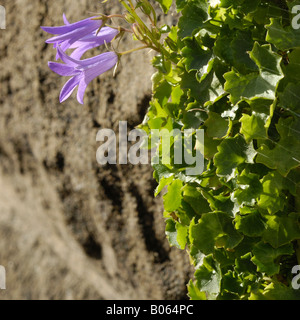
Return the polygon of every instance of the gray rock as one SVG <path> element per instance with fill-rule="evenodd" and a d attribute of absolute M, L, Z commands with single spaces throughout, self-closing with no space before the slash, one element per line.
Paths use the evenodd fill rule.
<path fill-rule="evenodd" d="M 117 0 L 111 0 L 103 6 L 100 1 L 42 0 L 5 0 L 0 3 L 6 8 L 6 30 L 0 30 L 0 249 L 0 264 L 6 268 L 6 290 L 0 290 L 0 299 L 186 299 L 186 287 L 191 271 L 186 253 L 170 247 L 165 237 L 164 230 L 163 208 L 161 198 L 154 198 L 155 183 L 150 166 L 133 166 L 127 165 L 101 166 L 96 163 L 96 151 L 100 144 L 95 140 L 99 128 L 117 128 L 119 120 L 127 120 L 131 129 L 141 122 L 146 112 L 151 95 L 151 77 L 153 70 L 149 62 L 151 57 L 147 52 L 137 52 L 124 57 L 114 79 L 111 71 L 90 83 L 85 98 L 85 106 L 80 105 L 74 95 L 63 104 L 59 104 L 58 97 L 65 80 L 49 70 L 47 62 L 55 59 L 53 47 L 44 43 L 49 36 L 40 29 L 41 25 L 53 26 L 62 24 L 62 13 L 65 12 L 71 23 L 86 17 L 92 12 L 117 13 L 121 11 Z M 119 50 L 130 49 L 134 44 L 128 39 L 124 39 Z"/>

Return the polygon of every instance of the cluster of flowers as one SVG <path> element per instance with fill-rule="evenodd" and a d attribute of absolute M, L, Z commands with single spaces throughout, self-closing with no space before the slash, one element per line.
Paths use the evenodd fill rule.
<path fill-rule="evenodd" d="M 91 49 L 111 42 L 120 32 L 116 29 L 104 26 L 102 28 L 103 22 L 100 18 L 94 17 L 82 20 L 75 23 L 69 23 L 65 15 L 63 15 L 64 25 L 57 27 L 41 27 L 45 32 L 56 35 L 45 42 L 52 44 L 57 51 L 56 59 L 59 59 L 64 63 L 50 62 L 48 64 L 51 70 L 62 76 L 67 76 L 71 77 L 62 88 L 60 95 L 60 101 L 61 103 L 69 97 L 78 85 L 77 99 L 79 103 L 83 104 L 83 99 L 85 91 L 89 83 L 95 78 L 114 67 L 117 63 L 119 58 L 115 52 L 106 52 L 91 58 L 85 59 L 81 59 L 85 52 Z M 70 55 L 66 54 L 67 49 L 74 49 Z"/>

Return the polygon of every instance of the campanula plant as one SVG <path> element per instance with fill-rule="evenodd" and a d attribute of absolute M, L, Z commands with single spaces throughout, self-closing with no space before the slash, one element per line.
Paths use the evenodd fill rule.
<path fill-rule="evenodd" d="M 300 29 L 294 27 L 295 14 L 300 4 L 299 0 L 183 0 L 179 1 L 157 0 L 165 14 L 174 8 L 181 17 L 174 26 L 160 25 L 154 9 L 148 0 L 120 0 L 127 13 L 114 16 L 128 23 L 128 28 L 112 28 L 110 24 L 111 16 L 100 15 L 71 24 L 64 18 L 66 24 L 61 27 L 43 27 L 55 36 L 47 41 L 53 45 L 61 62 L 50 62 L 49 67 L 59 75 L 71 77 L 61 92 L 60 101 L 64 102 L 78 85 L 78 101 L 83 104 L 83 96 L 88 83 L 101 74 L 115 66 L 123 55 L 142 49 L 151 49 L 157 53 L 152 62 L 157 71 L 152 77 L 153 93 L 147 114 L 140 127 L 147 132 L 153 130 L 204 130 L 204 146 L 194 141 L 193 150 L 202 152 L 205 171 L 194 176 L 188 174 L 189 164 L 177 164 L 174 158 L 167 165 L 163 163 L 162 147 L 157 149 L 156 160 L 152 165 L 157 183 L 156 196 L 166 187 L 168 191 L 163 195 L 167 238 L 171 245 L 187 252 L 196 271 L 188 286 L 188 296 L 194 300 L 300 300 L 299 272 L 300 268 L 300 98 L 299 94 L 300 80 Z M 116 37 L 120 38 L 127 31 L 142 45 L 123 52 L 117 52 L 117 48 L 88 59 L 82 59 L 82 55 L 90 49 L 113 42 Z M 173 139 L 170 143 L 170 149 L 175 148 Z M 74 49 L 73 53 L 68 54 L 68 49 Z"/>

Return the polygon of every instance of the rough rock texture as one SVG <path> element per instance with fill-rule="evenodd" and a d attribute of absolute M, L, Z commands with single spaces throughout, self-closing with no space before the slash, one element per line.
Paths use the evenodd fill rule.
<path fill-rule="evenodd" d="M 141 122 L 145 114 L 151 94 L 150 78 L 153 71 L 149 63 L 150 57 L 147 52 L 139 52 L 125 56 L 115 78 L 110 71 L 89 86 L 83 106 L 78 103 L 74 94 L 66 103 L 59 104 L 58 95 L 65 80 L 50 71 L 47 66 L 47 62 L 54 59 L 54 50 L 43 42 L 49 36 L 40 29 L 40 25 L 61 25 L 64 11 L 71 22 L 87 17 L 92 12 L 116 13 L 121 11 L 118 0 L 111 0 L 104 5 L 95 0 L 25 0 L 1 0 L 7 11 L 7 30 L 0 30 L 0 258 L 0 265 L 5 266 L 7 275 L 7 290 L 0 290 L 0 299 L 186 299 L 186 284 L 190 276 L 189 262 L 186 253 L 174 248 L 170 249 L 164 233 L 163 206 L 160 198 L 154 199 L 153 192 L 155 186 L 150 165 L 132 166 L 128 165 L 100 166 L 96 161 L 96 152 L 101 143 L 95 141 L 99 128 L 113 128 L 117 131 L 119 119 L 128 121 L 130 129 Z M 121 49 L 132 47 L 132 43 L 124 40 L 121 45 Z M 168 17 L 170 23 L 174 18 Z"/>

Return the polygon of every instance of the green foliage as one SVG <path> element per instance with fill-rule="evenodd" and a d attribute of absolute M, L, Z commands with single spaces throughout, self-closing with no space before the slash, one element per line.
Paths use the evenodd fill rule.
<path fill-rule="evenodd" d="M 297 242 L 300 238 L 299 190 L 300 136 L 300 66 L 300 30 L 293 30 L 291 7 L 298 1 L 198 0 L 177 0 L 176 5 L 181 14 L 178 25 L 171 28 L 165 40 L 165 51 L 152 60 L 157 71 L 153 78 L 153 98 L 142 128 L 153 129 L 204 129 L 204 145 L 195 144 L 195 149 L 200 150 L 204 157 L 204 172 L 196 176 L 188 174 L 189 163 L 176 164 L 171 152 L 170 164 L 163 163 L 163 154 L 160 142 L 156 157 L 158 163 L 153 164 L 154 176 L 158 183 L 156 195 L 167 186 L 167 192 L 164 196 L 166 231 L 170 244 L 188 252 L 195 267 L 195 278 L 188 283 L 189 297 L 194 300 L 218 299 L 300 299 L 299 294 L 291 286 L 291 265 L 300 264 Z M 166 13 L 170 7 L 171 1 L 159 1 Z M 174 138 L 171 142 L 171 150 L 175 148 Z"/>

